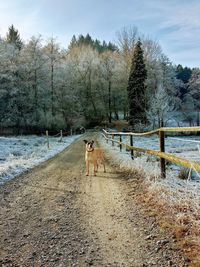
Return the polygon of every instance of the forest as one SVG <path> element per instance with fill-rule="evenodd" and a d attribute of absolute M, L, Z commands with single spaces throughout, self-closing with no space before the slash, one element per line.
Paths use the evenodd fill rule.
<path fill-rule="evenodd" d="M 174 65 L 164 53 L 158 42 L 147 37 L 140 33 L 136 27 L 125 27 L 116 33 L 116 39 L 114 43 L 93 39 L 89 34 L 85 35 L 73 36 L 69 45 L 64 48 L 59 45 L 55 38 L 50 38 L 45 42 L 41 36 L 33 36 L 28 42 L 23 42 L 17 29 L 11 24 L 5 37 L 0 37 L 0 133 L 40 133 L 44 130 L 57 131 L 61 129 L 77 129 L 81 127 L 91 127 L 106 123 L 110 123 L 114 120 L 129 118 L 128 91 L 128 83 L 131 67 L 134 61 L 134 51 L 138 41 L 140 40 L 146 76 L 144 82 L 144 93 L 141 100 L 144 107 L 142 111 L 146 119 L 135 122 L 134 129 L 138 131 L 164 126 L 180 126 L 185 125 L 189 126 L 200 125 L 200 69 L 187 67 L 180 65 Z"/>

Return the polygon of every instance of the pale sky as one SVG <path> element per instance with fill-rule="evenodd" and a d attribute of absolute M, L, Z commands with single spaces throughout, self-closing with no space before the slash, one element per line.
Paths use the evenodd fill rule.
<path fill-rule="evenodd" d="M 7 0 L 0 0 L 0 35 L 4 37 L 11 23 L 18 29 L 22 39 L 26 41 L 30 36 L 41 34 L 44 40 L 51 36 L 56 37 L 61 46 L 66 48 L 70 41 L 73 34 L 77 35 L 82 34 L 84 35 L 88 33 L 94 38 L 108 41 L 115 42 L 116 38 L 116 32 L 126 26 L 136 26 L 140 32 L 159 42 L 164 52 L 174 64 L 180 64 L 191 67 L 200 67 L 200 0 L 102 0 Z"/>

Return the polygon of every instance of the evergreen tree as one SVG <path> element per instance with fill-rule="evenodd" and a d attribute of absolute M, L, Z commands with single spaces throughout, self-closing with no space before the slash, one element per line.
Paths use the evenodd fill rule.
<path fill-rule="evenodd" d="M 89 45 L 93 46 L 93 44 L 94 42 L 89 34 L 87 34 L 84 39 L 84 43 L 87 45 Z"/>
<path fill-rule="evenodd" d="M 145 123 L 146 121 L 145 108 L 146 110 L 145 91 L 145 81 L 147 77 L 147 72 L 145 66 L 143 55 L 143 51 L 141 47 L 141 42 L 139 39 L 134 50 L 131 68 L 128 83 L 127 92 L 128 90 L 129 111 L 129 124 L 133 126 L 138 123 Z"/>
<path fill-rule="evenodd" d="M 192 75 L 192 70 L 190 68 L 186 67 L 182 68 L 184 67 L 180 64 L 177 66 L 176 73 L 177 73 L 176 77 L 181 80 L 185 83 L 189 83 L 188 82 Z"/>
<path fill-rule="evenodd" d="M 113 52 L 118 50 L 117 46 L 113 44 L 110 42 L 109 42 L 106 49 L 107 50 L 113 51 Z"/>
<path fill-rule="evenodd" d="M 74 34 L 73 36 L 70 43 L 68 48 L 69 50 L 73 48 L 74 47 L 79 47 L 84 45 L 86 46 L 90 46 L 96 50 L 100 53 L 102 53 L 106 51 L 113 51 L 113 52 L 118 50 L 117 46 L 114 44 L 110 42 L 108 44 L 104 41 L 101 43 L 98 39 L 94 40 L 92 38 L 88 33 L 86 36 L 83 36 L 81 33 L 76 39 L 76 37 Z"/>
<path fill-rule="evenodd" d="M 192 69 L 188 68 L 189 67 L 184 67 L 180 64 L 179 64 L 176 69 L 176 78 L 182 81 L 184 85 L 179 87 L 180 95 L 180 99 L 183 100 L 185 96 L 188 92 L 188 83 L 192 75 Z"/>
<path fill-rule="evenodd" d="M 13 25 L 11 25 L 8 30 L 8 32 L 6 38 L 6 42 L 12 44 L 13 44 L 20 50 L 22 48 L 22 44 L 23 44 L 21 39 L 20 36 L 20 35 L 17 29 L 15 29 Z"/>
<path fill-rule="evenodd" d="M 69 49 L 70 49 L 77 45 L 77 40 L 75 35 L 73 35 L 69 45 L 68 48 Z"/>

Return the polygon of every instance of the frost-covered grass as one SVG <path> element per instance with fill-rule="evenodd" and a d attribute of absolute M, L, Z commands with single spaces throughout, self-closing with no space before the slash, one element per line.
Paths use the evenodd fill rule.
<path fill-rule="evenodd" d="M 106 143 L 104 138 L 100 136 L 99 141 L 110 156 L 113 161 L 119 165 L 120 169 L 128 171 L 133 174 L 133 180 L 135 173 L 141 177 L 141 188 L 143 188 L 143 194 L 141 194 L 141 199 L 153 207 L 158 214 L 162 214 L 163 218 L 162 225 L 171 229 L 178 240 L 178 244 L 186 251 L 188 256 L 196 263 L 200 264 L 200 193 L 200 184 L 198 180 L 190 180 L 192 179 L 183 180 L 179 179 L 177 169 L 167 167 L 167 179 L 161 179 L 159 161 L 156 157 L 152 157 L 144 154 L 136 153 L 134 160 L 131 159 L 130 152 L 126 152 L 124 148 L 121 153 L 117 144 L 113 147 L 111 142 Z M 200 160 L 200 154 L 196 143 L 184 142 L 184 138 L 187 139 L 200 140 L 196 137 L 180 137 L 181 140 L 173 139 L 168 137 L 166 141 L 166 151 L 195 161 Z M 159 149 L 158 144 L 158 138 L 153 137 L 151 138 L 135 138 L 134 145 L 137 146 L 154 149 Z M 190 265 L 193 266 L 200 266 L 198 265 Z"/>
<path fill-rule="evenodd" d="M 59 142 L 60 137 L 49 137 L 49 141 L 50 147 L 49 149 L 47 148 L 46 137 L 40 137 L 31 135 L 33 136 L 27 136 L 5 137 L 0 137 L 0 184 L 5 182 L 29 169 L 50 158 L 60 152 L 72 143 L 76 139 L 80 136 L 79 135 L 66 137 L 63 137 L 62 142 Z"/>
<path fill-rule="evenodd" d="M 130 151 L 126 151 L 123 146 L 122 152 L 119 152 L 119 145 L 115 143 L 112 147 L 112 142 L 108 140 L 108 144 L 102 136 L 99 141 L 109 149 L 109 153 L 111 153 L 113 158 L 118 162 L 121 168 L 135 169 L 141 170 L 142 172 L 147 174 L 146 177 L 150 179 L 154 177 L 160 178 L 160 162 L 158 157 L 153 156 L 138 152 L 134 152 L 134 160 L 132 160 L 130 155 Z M 188 159 L 188 160 L 200 162 L 200 136 L 193 136 L 191 137 L 169 137 L 165 138 L 165 148 L 166 152 L 181 157 Z M 155 150 L 159 150 L 159 140 L 158 136 L 152 136 L 148 137 L 134 137 L 134 146 L 146 148 Z M 173 179 L 178 176 L 179 171 L 182 167 L 169 163 L 168 163 L 166 167 L 167 171 L 167 175 L 169 179 Z M 196 186 L 198 182 L 200 182 L 200 173 L 194 173 L 193 180 L 188 177 L 187 183 L 193 184 Z M 129 137 L 123 136 L 122 142 L 129 145 Z"/>
<path fill-rule="evenodd" d="M 187 159 L 187 160 L 200 162 L 200 136 L 192 136 L 186 137 L 188 136 L 170 137 L 169 136 L 165 138 L 165 152 Z M 159 137 L 155 135 L 150 136 L 134 137 L 133 136 L 133 140 L 134 146 L 151 149 L 155 150 L 159 150 Z M 183 167 L 175 165 L 172 163 L 168 163 L 168 167 L 167 165 L 168 170 L 170 170 L 174 171 L 173 175 L 177 175 L 180 170 Z M 142 162 L 147 160 L 155 162 L 159 160 L 152 156 L 143 156 L 142 158 Z M 123 136 L 122 138 L 122 142 L 125 143 L 130 144 L 130 140 L 129 142 L 130 137 Z M 198 181 L 200 181 L 200 176 L 197 172 L 193 172 L 193 177 Z M 140 164 L 141 158 L 136 158 L 136 164 Z M 128 152 L 124 154 L 130 155 L 130 153 Z M 116 137 L 114 138 L 118 138 L 120 137 Z M 155 168 L 155 163 L 154 166 Z"/>

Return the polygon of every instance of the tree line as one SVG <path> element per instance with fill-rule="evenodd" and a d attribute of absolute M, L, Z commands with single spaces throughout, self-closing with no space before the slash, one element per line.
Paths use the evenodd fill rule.
<path fill-rule="evenodd" d="M 124 28 L 116 33 L 116 43 L 94 40 L 89 34 L 85 35 L 73 36 L 69 46 L 65 49 L 60 47 L 55 38 L 51 38 L 44 43 L 41 36 L 33 37 L 25 43 L 21 39 L 18 31 L 12 24 L 5 38 L 0 38 L 0 126 L 2 130 L 8 128 L 28 132 L 39 132 L 44 129 L 55 130 L 82 127 L 80 126 L 91 127 L 97 125 L 104 121 L 112 122 L 112 120 L 121 118 L 129 120 L 131 125 L 137 130 L 146 127 L 155 128 L 168 123 L 170 119 L 185 120 L 191 124 L 198 124 L 199 98 L 199 86 L 200 70 L 187 68 L 180 65 L 174 66 L 163 52 L 159 44 L 155 41 L 141 35 L 136 27 Z M 137 79 L 137 74 L 133 80 L 136 60 L 140 66 L 137 70 L 144 76 Z M 130 87 L 131 82 L 136 90 L 131 94 Z M 143 85 L 142 90 L 136 88 L 138 83 Z M 131 114 L 130 107 L 130 97 L 133 109 Z"/>

